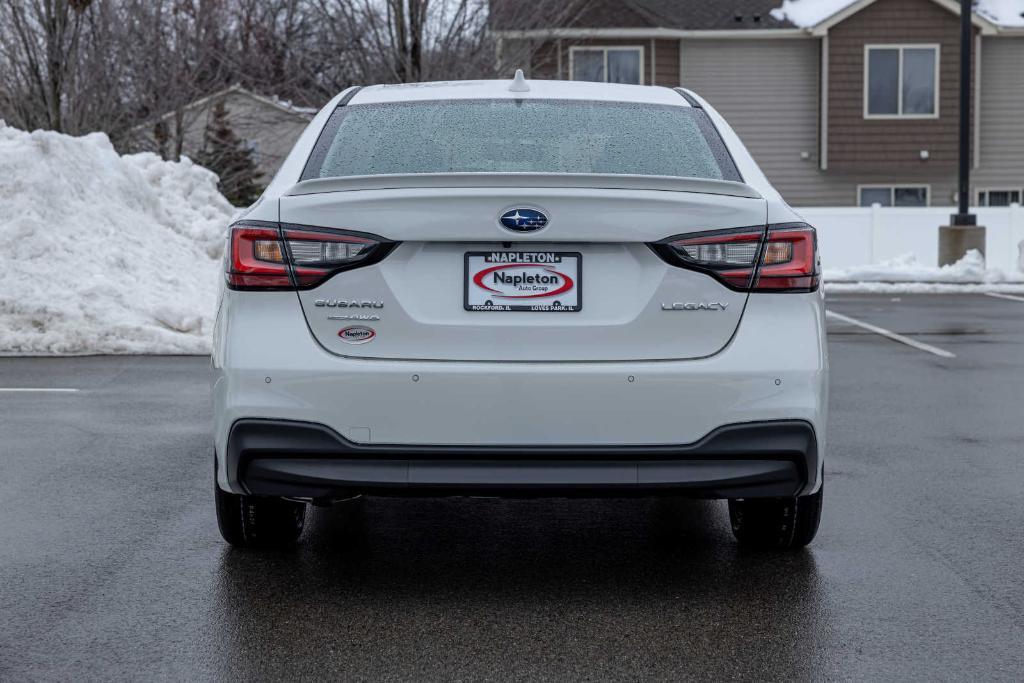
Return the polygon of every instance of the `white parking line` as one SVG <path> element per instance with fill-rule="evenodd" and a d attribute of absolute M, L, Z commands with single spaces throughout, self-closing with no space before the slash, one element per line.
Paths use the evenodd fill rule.
<path fill-rule="evenodd" d="M 985 292 L 987 296 L 1015 301 L 1024 302 L 1024 297 L 992 292 Z"/>
<path fill-rule="evenodd" d="M 956 358 L 955 354 L 937 347 L 929 345 L 880 327 L 829 310 L 825 312 L 827 316 L 870 331 L 890 339 L 929 353 L 945 358 Z"/>
<path fill-rule="evenodd" d="M 81 391 L 77 388 L 42 388 L 22 387 L 4 388 L 0 387 L 0 393 L 32 392 L 55 393 L 73 393 Z"/>

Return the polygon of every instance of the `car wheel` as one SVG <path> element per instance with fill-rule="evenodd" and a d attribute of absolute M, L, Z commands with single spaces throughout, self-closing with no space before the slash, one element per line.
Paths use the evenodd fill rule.
<path fill-rule="evenodd" d="M 820 522 L 823 494 L 823 485 L 817 493 L 804 496 L 778 498 L 729 500 L 729 509 L 732 531 L 740 545 L 763 549 L 795 550 L 804 547 L 814 539 Z"/>
<path fill-rule="evenodd" d="M 236 547 L 249 548 L 280 548 L 290 546 L 296 542 L 304 528 L 306 504 L 278 498 L 242 495 L 224 492 L 215 483 L 216 511 L 220 532 L 225 541 Z"/>

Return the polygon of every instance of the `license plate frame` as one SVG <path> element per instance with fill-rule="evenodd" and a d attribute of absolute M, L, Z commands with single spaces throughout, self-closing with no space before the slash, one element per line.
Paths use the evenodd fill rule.
<path fill-rule="evenodd" d="M 474 312 L 535 312 L 574 313 L 582 311 L 582 256 L 581 252 L 532 249 L 519 250 L 467 251 L 464 256 L 463 287 L 463 300 L 464 310 Z M 519 270 L 533 270 L 538 276 L 553 272 L 561 278 L 563 287 L 566 279 L 571 281 L 571 303 L 567 304 L 560 299 L 550 300 L 551 294 L 515 295 L 491 295 L 491 305 L 487 305 L 487 293 L 475 290 L 471 298 L 471 289 L 484 287 L 473 280 L 482 270 L 517 270 L 517 265 Z M 563 273 L 550 267 L 555 266 L 566 269 L 567 258 L 574 260 L 573 270 Z M 517 300 L 531 303 L 512 303 Z"/>

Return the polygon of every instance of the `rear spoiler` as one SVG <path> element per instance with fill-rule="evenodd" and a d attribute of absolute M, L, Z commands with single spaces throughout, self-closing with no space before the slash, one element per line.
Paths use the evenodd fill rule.
<path fill-rule="evenodd" d="M 393 174 L 310 179 L 298 183 L 285 192 L 286 196 L 353 191 L 422 188 L 522 188 L 526 187 L 549 188 L 580 188 L 620 190 L 650 190 L 710 194 L 759 199 L 763 198 L 754 188 L 744 183 L 733 181 L 665 176 L 540 173 L 439 173 L 435 174 Z"/>

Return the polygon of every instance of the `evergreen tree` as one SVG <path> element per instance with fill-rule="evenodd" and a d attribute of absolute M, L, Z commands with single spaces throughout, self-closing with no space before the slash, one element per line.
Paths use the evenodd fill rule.
<path fill-rule="evenodd" d="M 258 171 L 252 150 L 233 132 L 228 121 L 228 113 L 224 100 L 220 99 L 216 103 L 208 120 L 204 133 L 204 143 L 196 162 L 218 174 L 220 191 L 234 206 L 247 206 L 257 199 L 262 191 L 258 181 L 262 174 Z"/>

